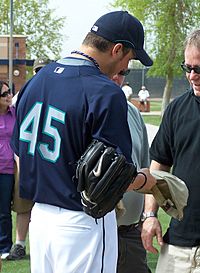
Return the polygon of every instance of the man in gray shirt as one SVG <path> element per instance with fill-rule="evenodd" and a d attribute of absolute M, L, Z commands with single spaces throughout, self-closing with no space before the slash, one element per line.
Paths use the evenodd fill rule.
<path fill-rule="evenodd" d="M 141 238 L 141 228 L 140 223 L 141 215 L 143 211 L 144 199 L 144 195 L 133 191 L 131 192 L 126 192 L 122 200 L 125 211 L 124 215 L 118 217 L 118 229 L 119 251 L 118 260 L 117 273 L 146 273 L 151 272 L 147 266 L 146 251 L 143 246 Z M 136 164 L 138 169 L 145 168 L 149 166 L 149 148 L 147 132 L 145 124 L 139 111 L 132 103 L 128 102 L 128 122 L 130 130 L 132 142 L 132 159 Z M 121 86 L 124 80 L 127 71 L 122 71 L 113 77 L 113 79 L 117 84 Z"/>

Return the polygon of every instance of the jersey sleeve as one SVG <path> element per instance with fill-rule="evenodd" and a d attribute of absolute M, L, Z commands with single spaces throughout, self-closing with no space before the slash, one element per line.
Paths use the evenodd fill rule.
<path fill-rule="evenodd" d="M 131 155 L 132 146 L 130 133 L 127 120 L 127 102 L 125 97 L 121 89 L 117 87 L 117 89 L 113 89 L 113 87 L 108 85 L 105 89 L 106 89 L 106 96 L 102 95 L 102 92 L 92 98 L 91 96 L 90 107 L 87 118 L 87 124 L 93 124 L 91 129 L 93 138 L 98 139 L 107 143 L 108 144 L 113 145 L 117 147 L 118 152 L 122 153 L 126 157 L 129 162 L 132 162 Z"/>

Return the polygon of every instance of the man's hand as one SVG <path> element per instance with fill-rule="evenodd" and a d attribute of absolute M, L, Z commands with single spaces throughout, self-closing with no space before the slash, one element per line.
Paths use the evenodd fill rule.
<path fill-rule="evenodd" d="M 155 217 L 148 217 L 144 222 L 142 226 L 141 238 L 142 238 L 143 245 L 146 250 L 155 254 L 159 253 L 158 252 L 158 251 L 153 245 L 153 237 L 156 236 L 157 241 L 160 246 L 162 246 L 164 242 L 163 243 L 162 233 L 162 229 L 159 220 Z"/>

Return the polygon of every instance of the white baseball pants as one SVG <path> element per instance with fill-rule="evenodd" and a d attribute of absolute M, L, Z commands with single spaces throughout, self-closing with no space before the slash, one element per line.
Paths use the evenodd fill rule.
<path fill-rule="evenodd" d="M 83 212 L 67 210 L 54 206 L 36 203 L 32 209 L 30 226 L 29 230 L 31 265 L 31 273 L 116 273 L 117 255 L 117 226 L 115 216 L 115 212 L 113 211 L 97 221 Z"/>

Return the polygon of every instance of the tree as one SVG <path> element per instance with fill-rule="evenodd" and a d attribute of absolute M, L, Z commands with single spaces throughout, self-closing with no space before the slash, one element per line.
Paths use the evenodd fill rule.
<path fill-rule="evenodd" d="M 35 58 L 39 56 L 43 56 L 57 59 L 61 50 L 62 40 L 63 42 L 63 36 L 60 32 L 64 23 L 65 17 L 58 18 L 53 16 L 53 9 L 48 8 L 48 0 L 19 0 L 21 1 L 13 0 L 13 34 L 23 35 L 27 35 L 27 51 L 26 53 L 28 58 Z M 0 0 L 1 13 L 0 20 L 0 34 L 9 34 L 10 26 L 10 19 L 9 6 L 10 0 Z"/>
<path fill-rule="evenodd" d="M 137 0 L 115 0 L 113 6 L 116 7 L 122 7 L 138 18 L 145 26 L 147 38 L 146 41 L 146 47 L 153 57 L 154 63 L 148 74 L 152 76 L 160 76 L 166 78 L 166 83 L 163 94 L 162 113 L 164 112 L 170 100 L 172 88 L 173 78 L 182 75 L 182 72 L 180 68 L 180 64 L 183 60 L 183 43 L 187 34 L 192 31 L 195 27 L 199 27 L 200 9 L 200 1 L 198 0 L 144 0 L 143 1 Z"/>

